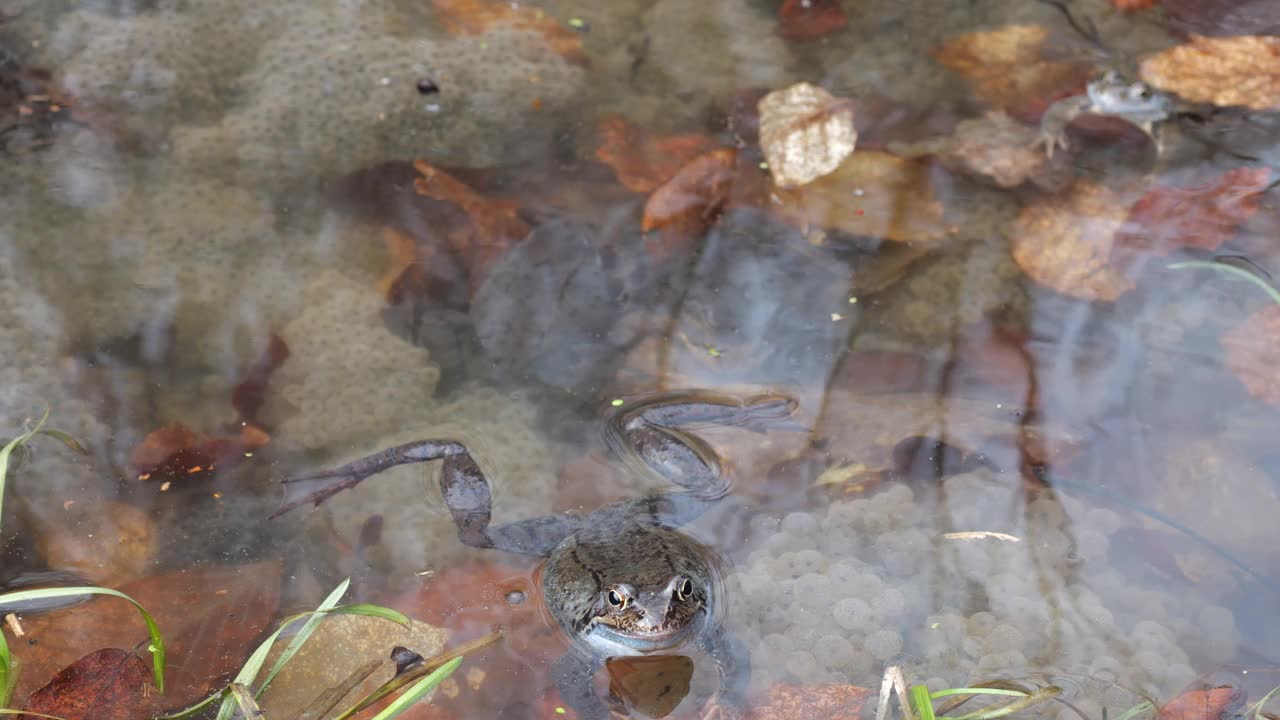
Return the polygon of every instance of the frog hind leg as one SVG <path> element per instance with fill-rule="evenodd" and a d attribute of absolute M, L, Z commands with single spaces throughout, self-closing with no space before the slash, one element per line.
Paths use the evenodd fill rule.
<path fill-rule="evenodd" d="M 691 393 L 667 396 L 617 413 L 607 423 L 607 439 L 615 451 L 625 458 L 637 458 L 665 479 L 699 496 L 718 497 L 728 489 L 717 455 L 706 442 L 684 430 L 692 425 L 707 424 L 741 427 L 757 431 L 773 428 L 798 429 L 786 422 L 796 409 L 795 400 L 778 396 L 765 396 L 744 401 L 713 395 Z"/>
<path fill-rule="evenodd" d="M 445 503 L 457 525 L 459 538 L 464 544 L 479 548 L 493 548 L 517 553 L 545 556 L 561 541 L 580 528 L 583 521 L 579 516 L 563 515 L 523 521 L 490 528 L 492 497 L 487 479 L 464 445 L 453 440 L 423 440 L 388 448 L 335 468 L 302 474 L 285 479 L 283 483 L 329 480 L 329 484 L 282 505 L 271 517 L 275 517 L 308 503 L 319 504 L 337 493 L 354 486 L 371 476 L 398 465 L 443 460 L 440 484 Z"/>
<path fill-rule="evenodd" d="M 553 663 L 551 669 L 551 676 L 562 699 L 577 715 L 581 720 L 608 720 L 610 713 L 608 705 L 595 691 L 594 678 L 604 663 L 604 659 L 573 652 L 566 654 Z"/>

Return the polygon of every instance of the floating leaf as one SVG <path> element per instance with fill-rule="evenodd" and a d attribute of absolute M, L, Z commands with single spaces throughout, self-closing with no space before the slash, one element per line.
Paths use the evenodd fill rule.
<path fill-rule="evenodd" d="M 847 26 L 848 18 L 839 0 L 785 0 L 779 11 L 778 23 L 781 36 L 788 41 L 807 41 L 822 38 Z"/>
<path fill-rule="evenodd" d="M 943 206 L 935 199 L 926 163 L 876 151 L 866 151 L 853 154 L 832 173 L 800 188 L 776 191 L 778 203 L 771 207 L 781 218 L 802 229 L 819 228 L 837 229 L 853 234 L 907 242 L 935 241 L 944 238 L 948 231 L 943 221 Z"/>
<path fill-rule="evenodd" d="M 464 183 L 420 159 L 413 164 L 421 176 L 414 181 L 414 190 L 420 195 L 450 204 L 465 213 L 466 222 L 449 224 L 445 233 L 451 251 L 467 270 L 470 285 L 473 291 L 478 288 L 490 266 L 514 244 L 525 238 L 531 228 L 517 216 L 515 203 L 486 198 Z"/>
<path fill-rule="evenodd" d="M 735 175 L 737 151 L 727 147 L 703 154 L 685 165 L 669 180 L 652 193 L 645 204 L 641 228 L 645 233 L 662 232 L 646 238 L 646 247 L 652 256 L 659 259 L 669 257 L 688 247 L 688 243 L 702 234 L 722 208 L 728 197 Z"/>
<path fill-rule="evenodd" d="M 571 63 L 584 67 L 589 66 L 589 61 L 583 49 L 580 33 L 546 15 L 544 11 L 534 6 L 500 0 L 431 0 L 440 21 L 448 33 L 456 37 L 481 36 L 497 25 L 507 25 L 540 33 L 555 53 Z"/>
<path fill-rule="evenodd" d="M 1033 115 L 1032 108 L 1042 112 L 1051 100 L 1080 90 L 1092 72 L 1086 65 L 1047 59 L 1043 49 L 1049 30 L 1039 25 L 1011 25 L 994 30 L 969 33 L 951 38 L 934 50 L 933 57 L 941 64 L 959 75 L 970 85 L 977 96 L 992 106 L 1004 108 L 1019 117 Z"/>
<path fill-rule="evenodd" d="M 852 105 L 846 100 L 839 99 L 819 87 L 802 82 L 785 89 L 769 93 L 759 101 L 759 133 L 760 143 L 776 185 L 781 188 L 799 187 L 834 171 L 855 149 L 857 134 L 854 126 Z"/>
<path fill-rule="evenodd" d="M 1190 187 L 1157 186 L 1149 191 L 1130 208 L 1125 224 L 1116 235 L 1117 248 L 1165 255 L 1179 248 L 1186 247 L 1214 250 L 1235 235 L 1240 224 L 1257 212 L 1262 193 L 1270 182 L 1270 169 L 1263 167 L 1253 168 L 1240 168 L 1223 173 L 1207 183 Z"/>
<path fill-rule="evenodd" d="M 1140 66 L 1140 79 L 1160 90 L 1175 94 L 1186 100 L 1220 106 L 1241 106 L 1256 110 L 1280 109 L 1280 36 L 1245 36 L 1213 38 L 1193 34 L 1190 42 L 1169 49 L 1145 59 Z"/>
<path fill-rule="evenodd" d="M 1244 694 L 1240 688 L 1228 685 L 1218 687 L 1186 691 L 1159 709 L 1158 720 L 1220 720 L 1233 716 L 1232 710 L 1238 709 L 1243 706 Z"/>
<path fill-rule="evenodd" d="M 689 134 L 662 136 L 651 134 L 634 125 L 621 116 L 611 115 L 600 119 L 597 124 L 597 139 L 599 144 L 594 156 L 613 170 L 622 184 L 629 190 L 642 193 L 652 192 L 673 176 L 688 162 L 716 147 L 715 141 L 703 135 Z"/>
<path fill-rule="evenodd" d="M 1088 300 L 1114 300 L 1134 286 L 1132 280 L 1110 264 L 1115 234 L 1122 226 L 1128 214 L 1128 207 L 1117 194 L 1104 186 L 1078 181 L 1067 194 L 1056 196 L 1040 196 L 1031 201 L 1018 216 L 1009 234 L 1013 259 L 1024 272 L 1038 282 L 1065 294 Z"/>
<path fill-rule="evenodd" d="M 135 654 L 120 649 L 108 648 L 90 653 L 59 672 L 43 687 L 29 697 L 23 709 L 69 720 L 148 720 L 159 714 L 159 695 L 152 683 L 146 663 Z"/>
<path fill-rule="evenodd" d="M 855 718 L 863 716 L 862 710 L 866 702 L 875 702 L 876 692 L 851 685 L 829 684 L 803 684 L 777 683 L 772 686 L 765 697 L 746 714 L 747 720 L 812 720 L 816 718 Z"/>
<path fill-rule="evenodd" d="M 1224 348 L 1226 365 L 1246 387 L 1249 394 L 1270 404 L 1280 406 L 1280 305 L 1270 304 L 1252 314 L 1222 336 L 1221 341 Z"/>
<path fill-rule="evenodd" d="M 243 461 L 247 453 L 264 446 L 271 437 L 257 427 L 247 424 L 242 425 L 239 435 L 210 436 L 195 432 L 181 423 L 175 422 L 148 434 L 131 455 L 130 465 L 135 477 L 140 480 L 165 481 L 206 475 L 214 470 L 223 469 Z"/>

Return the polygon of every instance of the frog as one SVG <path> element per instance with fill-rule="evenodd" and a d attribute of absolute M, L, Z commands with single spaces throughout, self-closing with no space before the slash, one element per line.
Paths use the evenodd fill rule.
<path fill-rule="evenodd" d="M 538 586 L 545 606 L 569 641 L 569 650 L 551 666 L 551 676 L 564 701 L 584 720 L 606 720 L 610 715 L 609 703 L 595 692 L 592 679 L 613 658 L 674 654 L 687 646 L 698 649 L 715 664 L 720 684 L 703 717 L 727 720 L 741 717 L 751 668 L 743 644 L 726 631 L 721 621 L 723 601 L 717 557 L 711 548 L 680 529 L 727 495 L 731 485 L 725 465 L 707 443 L 688 430 L 693 426 L 710 424 L 762 431 L 777 427 L 796 427 L 788 421 L 798 408 L 796 400 L 778 394 L 744 398 L 688 391 L 660 395 L 612 409 L 605 421 L 605 443 L 627 462 L 649 469 L 679 488 L 604 505 L 587 513 L 570 512 L 490 526 L 492 494 L 488 480 L 465 445 L 450 439 L 426 439 L 394 446 L 331 469 L 315 471 L 286 478 L 285 483 L 327 481 L 322 487 L 279 508 L 277 516 L 307 503 L 317 504 L 393 466 L 442 460 L 439 487 L 463 545 L 545 558 Z"/>
<path fill-rule="evenodd" d="M 1159 158 L 1164 151 L 1159 126 L 1173 114 L 1175 103 L 1173 96 L 1155 89 L 1141 80 L 1129 82 L 1117 70 L 1110 70 L 1086 84 L 1086 94 L 1061 99 L 1049 106 L 1041 119 L 1039 144 L 1043 144 L 1047 157 L 1052 158 L 1056 147 L 1067 149 L 1066 127 L 1078 116 L 1088 114 L 1118 117 L 1136 126 L 1151 139 Z"/>

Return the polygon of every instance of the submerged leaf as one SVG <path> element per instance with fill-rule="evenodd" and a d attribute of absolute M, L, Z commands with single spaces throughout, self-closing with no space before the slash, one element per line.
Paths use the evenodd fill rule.
<path fill-rule="evenodd" d="M 160 713 L 159 694 L 151 683 L 150 673 L 145 662 L 135 654 L 120 649 L 108 648 L 90 653 L 59 672 L 42 688 L 29 697 L 23 709 L 69 720 L 149 720 Z"/>
<path fill-rule="evenodd" d="M 645 204 L 641 229 L 646 233 L 661 230 L 660 234 L 648 238 L 645 245 L 651 255 L 660 259 L 673 255 L 702 233 L 722 208 L 727 199 L 735 174 L 737 150 L 729 148 L 722 148 L 703 154 L 684 166 L 669 180 L 651 194 Z"/>
<path fill-rule="evenodd" d="M 1114 300 L 1134 286 L 1132 280 L 1110 264 L 1115 234 L 1121 228 L 1128 213 L 1128 207 L 1116 193 L 1101 185 L 1078 181 L 1067 194 L 1059 196 L 1039 196 L 1024 208 L 1011 228 L 1010 239 L 1013 258 L 1025 273 L 1038 282 L 1062 293 L 1087 300 Z"/>
<path fill-rule="evenodd" d="M 1037 25 L 1011 25 L 993 30 L 968 33 L 951 38 L 934 50 L 933 57 L 941 64 L 961 76 L 972 88 L 975 95 L 992 106 L 1001 107 L 1020 117 L 1031 112 L 1032 107 L 1043 110 L 1052 99 L 1082 88 L 1092 71 L 1086 65 L 1047 59 L 1043 47 L 1048 36 L 1048 29 Z"/>
<path fill-rule="evenodd" d="M 688 162 L 716 147 L 715 141 L 703 135 L 689 134 L 662 136 L 651 134 L 631 123 L 621 116 L 611 115 L 600 119 L 597 125 L 598 146 L 594 156 L 614 171 L 622 185 L 635 192 L 645 193 L 652 192 L 673 176 Z"/>
<path fill-rule="evenodd" d="M 1239 687 L 1227 685 L 1218 687 L 1186 691 L 1159 709 L 1157 720 L 1223 720 L 1234 715 L 1231 711 L 1241 708 L 1244 701 L 1244 693 Z"/>
<path fill-rule="evenodd" d="M 197 476 L 204 476 L 216 470 L 223 469 L 243 461 L 248 453 L 265 445 L 270 439 L 269 435 L 252 424 L 242 424 L 239 435 L 205 435 L 194 431 L 179 422 L 174 422 L 148 434 L 131 455 L 130 465 L 135 477 L 140 480 L 166 481 Z"/>
<path fill-rule="evenodd" d="M 1142 80 L 1161 91 L 1172 93 L 1192 102 L 1207 103 L 1218 106 L 1241 106 L 1256 110 L 1280 109 L 1280 36 L 1244 36 L 1215 38 L 1192 35 L 1190 42 L 1169 49 L 1147 58 L 1141 63 L 1140 74 Z"/>
<path fill-rule="evenodd" d="M 849 101 L 836 98 L 822 88 L 802 82 L 785 89 L 769 93 L 758 102 L 760 143 L 776 185 L 781 188 L 799 187 L 834 171 L 855 149 L 857 134 L 854 126 L 852 105 Z"/>
<path fill-rule="evenodd" d="M 1126 221 L 1116 236 L 1117 247 L 1130 251 L 1143 251 L 1164 255 L 1184 246 L 1213 251 L 1235 235 L 1240 225 L 1258 210 L 1261 195 L 1270 181 L 1270 168 L 1238 168 L 1219 175 L 1210 182 L 1192 187 L 1157 186 L 1148 192 L 1130 208 Z"/>
<path fill-rule="evenodd" d="M 479 36 L 496 26 L 506 24 L 517 28 L 534 31 L 543 36 L 554 52 L 570 62 L 585 67 L 589 64 L 579 33 L 561 24 L 537 7 L 499 0 L 431 0 L 446 31 L 453 36 Z"/>
<path fill-rule="evenodd" d="M 1280 406 L 1280 305 L 1269 304 L 1249 316 L 1222 336 L 1221 341 L 1224 348 L 1226 365 L 1246 387 L 1249 394 L 1270 404 Z"/>
<path fill-rule="evenodd" d="M 896 154 L 907 156 L 935 155 L 950 168 L 990 178 L 1000 188 L 1012 188 L 1029 181 L 1046 190 L 1059 191 L 1070 181 L 1071 169 L 1069 159 L 1064 154 L 1051 159 L 1036 144 L 1040 134 L 1033 127 L 1017 121 L 1002 111 L 991 111 L 981 117 L 960 122 L 949 137 L 916 143 L 891 143 L 888 148 Z"/>
<path fill-rule="evenodd" d="M 233 388 L 231 402 L 242 420 L 255 425 L 259 423 L 258 413 L 264 401 L 270 377 L 289 356 L 288 346 L 280 336 L 273 333 L 268 340 L 268 344 L 262 355 L 248 371 L 242 381 Z"/>
<path fill-rule="evenodd" d="M 829 684 L 803 684 L 777 683 L 772 686 L 759 704 L 749 710 L 746 716 L 748 720 L 812 720 L 816 718 L 855 718 L 863 716 L 863 707 L 869 701 L 874 702 L 876 695 L 875 691 L 851 685 Z"/>
<path fill-rule="evenodd" d="M 778 23 L 781 36 L 788 41 L 806 41 L 818 39 L 846 27 L 848 23 L 848 18 L 839 0 L 785 0 L 779 11 Z"/>

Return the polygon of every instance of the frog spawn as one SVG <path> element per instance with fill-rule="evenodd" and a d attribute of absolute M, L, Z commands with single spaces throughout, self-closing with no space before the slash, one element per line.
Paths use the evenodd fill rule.
<path fill-rule="evenodd" d="M 935 689 L 999 677 L 1016 677 L 1046 671 L 1076 673 L 1162 697 L 1174 696 L 1194 675 L 1191 657 L 1221 662 L 1233 653 L 1239 638 L 1231 612 L 1197 594 L 1141 588 L 1108 564 L 1109 536 L 1130 522 L 1114 511 L 1088 507 L 1075 500 L 1038 499 L 1022 507 L 1019 492 L 984 471 L 947 479 L 942 509 L 917 503 L 910 487 L 895 484 L 869 497 L 838 501 L 821 510 L 778 517 L 763 515 L 752 520 L 754 549 L 728 580 L 732 604 L 728 624 L 751 648 L 757 689 L 782 681 L 851 683 L 876 688 L 886 664 L 904 663 L 909 677 L 928 681 Z M 947 539 L 942 533 L 978 529 L 1003 530 L 1022 541 Z M 1116 705 L 1125 700 L 1099 690 L 1080 701 Z M 949 518 L 948 528 L 934 525 L 940 513 Z"/>

